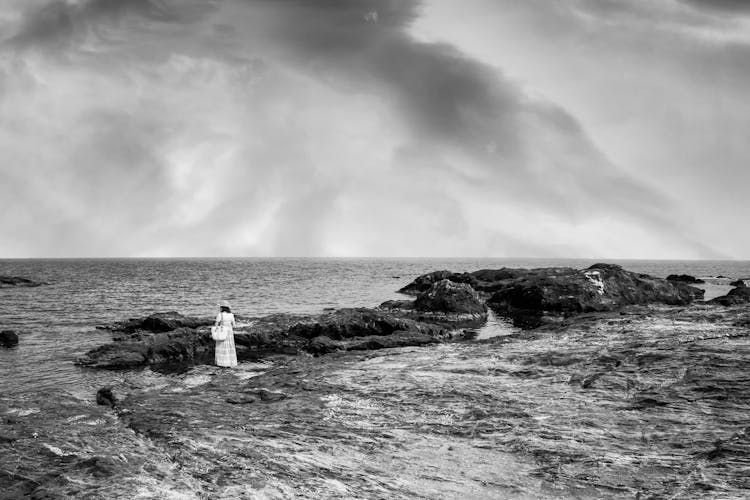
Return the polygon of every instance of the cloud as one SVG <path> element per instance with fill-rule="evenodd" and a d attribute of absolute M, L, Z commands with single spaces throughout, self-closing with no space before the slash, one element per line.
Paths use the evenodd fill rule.
<path fill-rule="evenodd" d="M 683 2 L 703 9 L 717 11 L 724 11 L 728 13 L 750 13 L 750 6 L 745 0 L 682 0 Z"/>
<path fill-rule="evenodd" d="M 423 13 L 421 2 L 392 0 L 232 0 L 207 2 L 160 0 L 82 0 L 46 3 L 17 16 L 15 33 L 4 42 L 0 59 L 1 110 L 14 121 L 0 121 L 0 145 L 14 164 L 6 174 L 15 187 L 10 196 L 17 204 L 32 196 L 42 201 L 33 210 L 42 232 L 22 232 L 24 238 L 0 249 L 4 254 L 134 255 L 503 255 L 516 249 L 562 248 L 577 255 L 598 255 L 632 245 L 631 236 L 644 230 L 652 235 L 648 250 L 680 247 L 681 256 L 714 254 L 674 227 L 675 207 L 655 186 L 619 167 L 601 151 L 577 117 L 549 99 L 531 95 L 499 68 L 467 55 L 451 43 L 416 40 L 410 29 Z M 592 234 L 611 227 L 614 219 L 622 234 L 599 246 Z M 0 227 L 18 229 L 13 215 L 2 215 Z"/>

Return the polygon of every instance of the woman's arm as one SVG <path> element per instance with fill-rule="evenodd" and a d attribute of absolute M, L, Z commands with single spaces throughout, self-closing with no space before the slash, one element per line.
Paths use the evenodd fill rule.
<path fill-rule="evenodd" d="M 219 326 L 219 325 L 221 321 L 221 313 L 219 313 L 216 318 L 215 322 L 215 326 Z"/>

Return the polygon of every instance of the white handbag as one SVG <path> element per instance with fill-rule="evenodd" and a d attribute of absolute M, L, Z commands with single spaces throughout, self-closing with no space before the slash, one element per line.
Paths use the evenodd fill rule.
<path fill-rule="evenodd" d="M 227 338 L 227 329 L 221 325 L 216 326 L 211 326 L 211 335 L 213 340 L 218 341 L 225 341 Z"/>

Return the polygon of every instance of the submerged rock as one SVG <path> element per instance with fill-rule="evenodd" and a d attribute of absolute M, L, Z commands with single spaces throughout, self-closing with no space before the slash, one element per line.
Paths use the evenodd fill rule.
<path fill-rule="evenodd" d="M 680 282 L 690 284 L 702 284 L 706 282 L 701 279 L 688 275 L 683 274 L 679 275 L 672 274 L 666 277 L 668 281 L 676 282 Z"/>
<path fill-rule="evenodd" d="M 23 287 L 36 287 L 48 284 L 43 282 L 38 282 L 25 278 L 13 276 L 0 276 L 0 288 Z"/>
<path fill-rule="evenodd" d="M 0 333 L 0 346 L 7 347 L 13 347 L 19 344 L 19 338 L 15 331 L 11 330 L 2 330 Z"/>

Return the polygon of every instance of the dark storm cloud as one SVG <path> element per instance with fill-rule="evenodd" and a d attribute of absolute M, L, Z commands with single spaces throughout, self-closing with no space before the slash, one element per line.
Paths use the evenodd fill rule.
<path fill-rule="evenodd" d="M 722 11 L 730 13 L 745 13 L 750 14 L 750 3 L 746 0 L 680 0 L 683 2 L 702 9 L 718 11 Z"/>
<path fill-rule="evenodd" d="M 96 29 L 97 23 L 117 21 L 128 15 L 135 15 L 148 20 L 164 23 L 189 23 L 197 21 L 214 8 L 215 2 L 211 0 L 203 2 L 196 0 L 188 0 L 181 2 L 158 0 L 90 0 L 79 3 L 69 3 L 62 0 L 56 0 L 37 8 L 32 8 L 27 11 L 23 23 L 17 33 L 8 40 L 9 44 L 22 48 L 33 47 L 37 45 L 65 45 L 73 41 L 75 35 L 89 34 L 88 29 Z"/>
<path fill-rule="evenodd" d="M 593 208 L 612 211 L 657 225 L 660 231 L 671 224 L 662 215 L 667 204 L 653 189 L 647 188 L 617 169 L 596 150 L 575 117 L 551 103 L 536 103 L 527 99 L 516 85 L 506 79 L 499 70 L 472 59 L 447 44 L 418 42 L 404 30 L 418 12 L 418 2 L 381 2 L 374 0 L 316 2 L 255 0 L 248 3 L 273 8 L 265 36 L 274 38 L 290 52 L 296 63 L 337 81 L 356 81 L 355 89 L 382 93 L 394 102 L 412 128 L 412 150 L 418 151 L 453 144 L 482 166 L 480 171 L 467 172 L 460 166 L 436 162 L 425 168 L 424 175 L 471 176 L 486 189 L 502 190 L 503 196 L 531 206 L 548 206 L 560 214 L 580 218 Z M 571 143 L 579 152 L 574 161 L 569 162 L 563 157 L 542 168 L 529 166 L 527 150 L 540 149 L 548 137 L 522 138 L 528 133 L 526 120 L 530 118 L 541 126 L 541 135 Z M 378 12 L 378 22 L 368 22 L 365 15 L 370 12 Z M 549 151 L 550 157 L 560 152 Z"/>
<path fill-rule="evenodd" d="M 356 164 L 334 170 L 341 145 L 334 139 L 322 159 L 314 161 L 312 152 L 333 124 L 329 116 L 345 101 L 361 95 L 378 98 L 376 112 L 386 107 L 404 130 L 391 146 L 393 163 L 387 174 L 431 188 L 415 197 L 407 186 L 381 202 L 405 204 L 398 198 L 412 196 L 407 206 L 415 212 L 411 228 L 432 216 L 435 234 L 465 236 L 456 226 L 473 224 L 462 212 L 466 200 L 481 194 L 489 205 L 497 200 L 530 210 L 550 212 L 564 223 L 584 221 L 592 212 L 621 216 L 660 230 L 668 228 L 669 202 L 617 168 L 597 149 L 576 117 L 554 103 L 531 99 L 498 69 L 473 59 L 449 44 L 418 41 L 408 28 L 420 14 L 421 2 L 414 0 L 92 0 L 73 3 L 56 1 L 29 12 L 9 43 L 14 50 L 38 48 L 75 57 L 70 61 L 51 58 L 63 71 L 86 113 L 70 112 L 84 123 L 74 131 L 83 136 L 70 156 L 72 193 L 91 193 L 92 210 L 114 193 L 100 186 L 114 181 L 141 200 L 128 211 L 124 200 L 119 222 L 123 228 L 147 227 L 152 233 L 183 241 L 188 233 L 211 234 L 212 228 L 229 229 L 261 209 L 264 190 L 274 192 L 273 225 L 271 251 L 284 255 L 325 254 L 324 234 L 339 220 L 337 201 L 362 193 L 373 179 Z M 173 188 L 189 178 L 198 184 L 212 181 L 194 166 L 196 156 L 213 166 L 223 154 L 232 160 L 225 174 L 232 180 L 211 203 L 190 203 L 193 186 Z M 86 75 L 109 74 L 101 84 L 107 90 L 93 99 L 77 95 Z M 196 220 L 183 228 L 167 217 L 178 206 Z M 165 214 L 164 230 L 145 221 L 152 212 Z M 263 75 L 242 69 L 250 61 L 257 61 Z M 381 218 L 373 230 L 387 231 L 391 221 Z M 368 144 L 361 152 L 363 158 L 381 153 Z M 352 129 L 367 119 L 353 113 Z M 316 113 L 299 128 L 308 107 Z M 310 97 L 299 97 L 300 87 L 312 89 Z M 90 179 L 85 188 L 75 187 L 78 179 Z M 40 77 L 38 92 L 50 90 Z M 209 153 L 193 151 L 204 142 Z M 119 99 L 108 103 L 108 93 Z M 206 250 L 187 251 L 192 256 Z"/>

